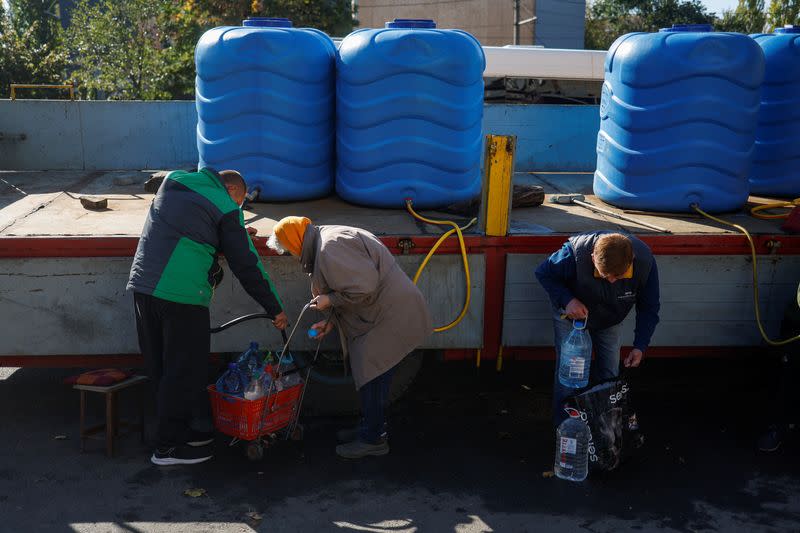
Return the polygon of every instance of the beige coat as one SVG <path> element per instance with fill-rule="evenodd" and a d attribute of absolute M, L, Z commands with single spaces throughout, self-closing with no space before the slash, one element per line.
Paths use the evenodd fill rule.
<path fill-rule="evenodd" d="M 349 358 L 357 389 L 395 366 L 408 354 L 425 341 L 433 329 L 428 306 L 422 294 L 398 265 L 389 250 L 371 233 L 357 228 L 342 226 L 310 226 L 305 231 L 301 261 L 304 271 L 311 275 L 312 294 L 328 294 L 333 305 L 333 319 L 339 331 L 343 349 Z"/>

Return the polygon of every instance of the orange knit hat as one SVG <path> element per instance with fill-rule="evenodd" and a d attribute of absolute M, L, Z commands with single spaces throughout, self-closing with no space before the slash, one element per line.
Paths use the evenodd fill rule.
<path fill-rule="evenodd" d="M 307 227 L 312 222 L 307 217 L 289 216 L 282 219 L 274 226 L 273 231 L 282 246 L 293 255 L 299 257 L 302 251 L 304 233 Z"/>

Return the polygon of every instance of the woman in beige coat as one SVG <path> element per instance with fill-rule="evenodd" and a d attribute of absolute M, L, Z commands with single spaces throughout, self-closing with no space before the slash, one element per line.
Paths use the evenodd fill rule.
<path fill-rule="evenodd" d="M 348 458 L 359 458 L 370 455 L 385 455 L 389 450 L 386 432 L 385 411 L 393 368 L 408 354 L 424 342 L 433 329 L 428 307 L 420 291 L 400 268 L 387 248 L 372 234 L 362 229 L 344 226 L 314 226 L 306 217 L 286 217 L 277 223 L 267 245 L 282 253 L 286 250 L 299 260 L 303 270 L 311 279 L 311 289 L 316 309 L 323 311 L 331 308 L 332 320 L 317 322 L 313 327 L 321 339 L 337 326 L 345 355 L 349 358 L 353 376 L 361 401 L 362 419 L 356 439 L 337 447 L 337 455 Z"/>

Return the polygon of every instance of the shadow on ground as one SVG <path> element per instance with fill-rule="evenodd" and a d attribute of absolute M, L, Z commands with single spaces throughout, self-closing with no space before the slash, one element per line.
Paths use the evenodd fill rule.
<path fill-rule="evenodd" d="M 71 370 L 20 369 L 0 381 L 0 413 L 3 438 L 0 443 L 0 531 L 395 531 L 653 531 L 775 531 L 800 529 L 800 491 L 797 444 L 793 439 L 774 455 L 757 454 L 753 442 L 762 425 L 769 389 L 764 357 L 747 360 L 651 360 L 633 377 L 641 420 L 648 439 L 643 453 L 617 473 L 575 484 L 543 476 L 552 466 L 553 433 L 548 423 L 552 363 L 509 363 L 500 375 L 488 367 L 478 371 L 468 365 L 427 361 L 414 386 L 393 408 L 391 455 L 357 462 L 338 460 L 333 453 L 335 430 L 353 420 L 320 417 L 305 420 L 306 436 L 302 443 L 284 442 L 268 450 L 262 463 L 247 462 L 241 449 L 219 437 L 214 461 L 194 467 L 155 468 L 148 463 L 150 448 L 131 436 L 121 438 L 118 458 L 106 459 L 102 442 L 90 442 L 87 453 L 78 453 L 77 425 L 78 395 L 60 382 Z M 183 494 L 188 488 L 204 488 L 206 494 L 194 499 Z M 124 410 L 134 412 L 128 400 Z"/>

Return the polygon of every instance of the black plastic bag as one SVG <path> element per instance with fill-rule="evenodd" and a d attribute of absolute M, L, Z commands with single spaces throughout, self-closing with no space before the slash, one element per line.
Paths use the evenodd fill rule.
<path fill-rule="evenodd" d="M 565 408 L 571 416 L 579 416 L 588 426 L 591 433 L 589 445 L 589 466 L 591 471 L 612 471 L 629 458 L 643 445 L 644 436 L 641 432 L 637 416 L 631 400 L 631 387 L 625 379 L 614 379 L 596 385 L 578 394 L 567 399 Z"/>

